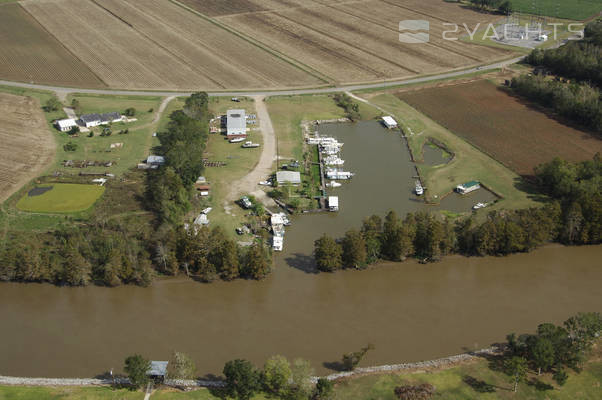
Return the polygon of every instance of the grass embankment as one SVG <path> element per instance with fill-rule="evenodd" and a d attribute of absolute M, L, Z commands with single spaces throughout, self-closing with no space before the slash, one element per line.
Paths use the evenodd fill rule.
<path fill-rule="evenodd" d="M 304 95 L 300 96 L 274 96 L 265 100 L 268 108 L 276 134 L 278 143 L 278 156 L 282 159 L 294 159 L 301 160 L 304 152 L 301 125 L 301 121 L 323 120 L 343 118 L 345 115 L 344 110 L 336 105 L 331 96 L 323 95 Z M 360 103 L 360 114 L 364 120 L 373 119 L 380 115 L 379 111 L 368 105 Z"/>
<path fill-rule="evenodd" d="M 434 166 L 418 164 L 419 170 L 427 188 L 427 198 L 431 201 L 437 201 L 450 192 L 459 184 L 475 179 L 480 181 L 499 195 L 503 196 L 504 200 L 491 207 L 487 208 L 487 212 L 493 208 L 522 208 L 531 206 L 535 204 L 525 193 L 517 189 L 515 185 L 521 180 L 519 176 L 426 116 L 411 107 L 392 94 L 363 94 L 362 97 L 390 112 L 400 123 L 405 132 L 408 133 L 408 140 L 412 153 L 417 161 L 421 161 L 423 157 L 423 148 L 430 137 L 446 145 L 455 155 L 454 159 L 447 164 Z"/>
<path fill-rule="evenodd" d="M 105 188 L 97 185 L 73 184 L 61 184 L 43 185 L 37 186 L 37 189 L 51 189 L 41 194 L 31 196 L 27 194 L 18 201 L 17 208 L 23 211 L 47 213 L 65 213 L 85 211 L 91 207 L 100 197 L 104 192 Z"/>
<path fill-rule="evenodd" d="M 394 391 L 395 386 L 429 383 L 436 387 L 436 393 L 434 398 L 454 400 L 458 399 L 521 400 L 596 400 L 600 398 L 602 391 L 600 384 L 602 380 L 602 362 L 599 355 L 586 364 L 580 375 L 569 370 L 569 378 L 565 386 L 559 387 L 553 382 L 550 374 L 537 375 L 530 372 L 526 382 L 519 385 L 518 392 L 514 394 L 508 375 L 489 367 L 489 361 L 481 360 L 442 370 L 426 371 L 417 371 L 401 373 L 370 375 L 338 382 L 335 387 L 333 400 L 395 400 Z M 0 400 L 38 399 L 43 400 L 125 400 L 142 398 L 143 394 L 125 389 L 113 390 L 107 387 L 93 388 L 45 388 L 0 386 Z M 188 392 L 183 392 L 172 389 L 159 389 L 152 394 L 151 399 L 156 400 L 219 400 L 207 389 L 201 389 Z M 253 396 L 252 400 L 264 400 L 268 398 L 264 394 Z"/>

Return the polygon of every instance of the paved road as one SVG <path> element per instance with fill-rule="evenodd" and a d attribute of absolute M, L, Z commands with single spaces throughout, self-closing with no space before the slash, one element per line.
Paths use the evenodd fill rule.
<path fill-rule="evenodd" d="M 243 91 L 221 92 L 209 92 L 209 96 L 259 96 L 282 95 L 319 94 L 346 91 L 352 91 L 381 88 L 422 83 L 438 80 L 452 78 L 476 72 L 497 69 L 521 61 L 524 57 L 520 57 L 484 66 L 428 76 L 419 77 L 411 79 L 388 82 L 344 86 L 323 88 L 303 89 L 294 89 L 275 91 Z M 88 89 L 70 88 L 0 80 L 0 85 L 52 91 L 57 93 L 59 97 L 63 98 L 70 93 L 83 93 L 117 95 L 163 96 L 188 96 L 192 92 L 164 91 L 135 91 L 100 89 Z"/>

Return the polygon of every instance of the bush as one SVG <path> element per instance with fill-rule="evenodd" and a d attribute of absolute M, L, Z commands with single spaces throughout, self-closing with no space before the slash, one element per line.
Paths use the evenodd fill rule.
<path fill-rule="evenodd" d="M 396 387 L 394 391 L 396 397 L 401 400 L 427 400 L 433 397 L 435 393 L 436 389 L 433 385 L 426 383 L 414 386 L 408 385 Z"/>
<path fill-rule="evenodd" d="M 136 109 L 132 107 L 129 107 L 131 108 L 127 108 L 124 112 L 124 115 L 128 117 L 132 117 L 136 115 Z"/>
<path fill-rule="evenodd" d="M 77 150 L 78 146 L 77 144 L 71 141 L 70 141 L 63 146 L 64 151 L 70 152 L 74 152 Z"/>
<path fill-rule="evenodd" d="M 51 98 L 47 100 L 44 107 L 43 106 L 44 111 L 48 112 L 52 112 L 57 111 L 62 107 L 62 103 L 55 97 L 51 97 Z"/>
<path fill-rule="evenodd" d="M 149 380 L 147 373 L 150 367 L 150 362 L 138 354 L 126 357 L 124 371 L 127 373 L 131 383 L 135 387 L 140 388 L 147 384 Z"/>

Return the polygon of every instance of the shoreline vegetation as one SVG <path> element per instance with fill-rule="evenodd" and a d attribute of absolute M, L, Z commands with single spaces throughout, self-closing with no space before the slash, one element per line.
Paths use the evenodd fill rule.
<path fill-rule="evenodd" d="M 267 359 L 262 369 L 241 358 L 225 363 L 222 377 L 211 379 L 194 379 L 196 369 L 193 361 L 184 353 L 174 352 L 169 366 L 167 378 L 152 395 L 156 398 L 171 398 L 224 399 L 229 398 L 255 400 L 270 398 L 289 400 L 347 400 L 372 398 L 393 399 L 408 399 L 399 394 L 426 391 L 441 398 L 459 398 L 476 399 L 481 397 L 506 399 L 509 395 L 519 399 L 542 395 L 560 399 L 573 397 L 577 389 L 584 400 L 598 391 L 602 367 L 599 335 L 602 330 L 602 316 L 597 312 L 577 313 L 560 325 L 549 323 L 539 324 L 533 333 L 517 335 L 513 333 L 506 335 L 506 342 L 489 348 L 428 361 L 360 368 L 358 366 L 366 352 L 373 348 L 370 344 L 360 351 L 344 354 L 337 373 L 322 377 L 314 376 L 310 363 L 299 358 L 290 362 L 284 357 L 277 355 Z M 107 376 L 99 379 L 70 379 L 24 378 L 0 376 L 0 395 L 13 396 L 44 393 L 47 397 L 67 392 L 70 399 L 88 398 L 93 392 L 98 393 L 100 399 L 118 394 L 124 399 L 147 385 L 149 378 L 144 374 L 150 362 L 137 354 L 126 358 L 125 369 L 128 375 Z"/>
<path fill-rule="evenodd" d="M 491 211 L 484 222 L 479 222 L 474 214 L 470 217 L 453 221 L 448 218 L 441 220 L 431 213 L 425 212 L 409 213 L 402 219 L 393 211 L 389 212 L 383 220 L 378 214 L 366 218 L 361 228 L 349 230 L 343 238 L 337 239 L 324 235 L 314 242 L 314 255 L 318 271 L 331 272 L 341 269 L 361 269 L 381 261 L 402 261 L 412 256 L 423 262 L 439 261 L 444 255 L 457 254 L 472 256 L 497 256 L 530 251 L 548 242 L 558 242 L 569 245 L 598 244 L 602 242 L 602 197 L 599 181 L 602 176 L 602 160 L 598 153 L 591 162 L 570 163 L 557 159 L 536 168 L 535 174 L 540 190 L 553 200 L 542 207 L 524 209 Z"/>

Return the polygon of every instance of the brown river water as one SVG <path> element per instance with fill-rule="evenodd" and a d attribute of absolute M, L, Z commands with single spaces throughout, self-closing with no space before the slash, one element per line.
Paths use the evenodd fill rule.
<path fill-rule="evenodd" d="M 329 364 L 339 360 L 342 353 L 356 350 L 370 342 L 377 348 L 367 356 L 364 365 L 387 364 L 431 359 L 484 347 L 501 340 L 510 332 L 528 332 L 544 321 L 560 322 L 578 311 L 602 311 L 601 246 L 577 247 L 547 246 L 531 253 L 501 258 L 490 257 L 482 258 L 449 257 L 438 263 L 423 265 L 413 262 L 383 265 L 363 271 L 346 271 L 330 274 L 313 274 L 311 255 L 313 239 L 325 232 L 338 235 L 351 227 L 357 227 L 363 217 L 373 212 L 381 214 L 392 208 L 401 213 L 427 207 L 414 200 L 411 163 L 400 138 L 373 123 L 324 127 L 325 133 L 337 135 L 346 143 L 342 155 L 347 161 L 345 168 L 358 173 L 353 181 L 334 191 L 340 196 L 341 212 L 297 217 L 287 230 L 284 252 L 275 256 L 275 272 L 263 282 L 241 281 L 203 284 L 180 278 L 158 280 L 149 288 L 127 286 L 115 288 L 61 288 L 45 284 L 0 284 L 0 375 L 63 377 L 91 377 L 113 368 L 120 370 L 127 355 L 138 352 L 152 359 L 167 359 L 174 349 L 193 356 L 201 375 L 220 374 L 224 363 L 232 358 L 246 358 L 260 365 L 272 354 L 308 358 L 319 373 L 327 373 Z M 444 207 L 458 211 L 486 199 L 451 197 Z M 491 196 L 484 191 L 477 196 Z"/>

